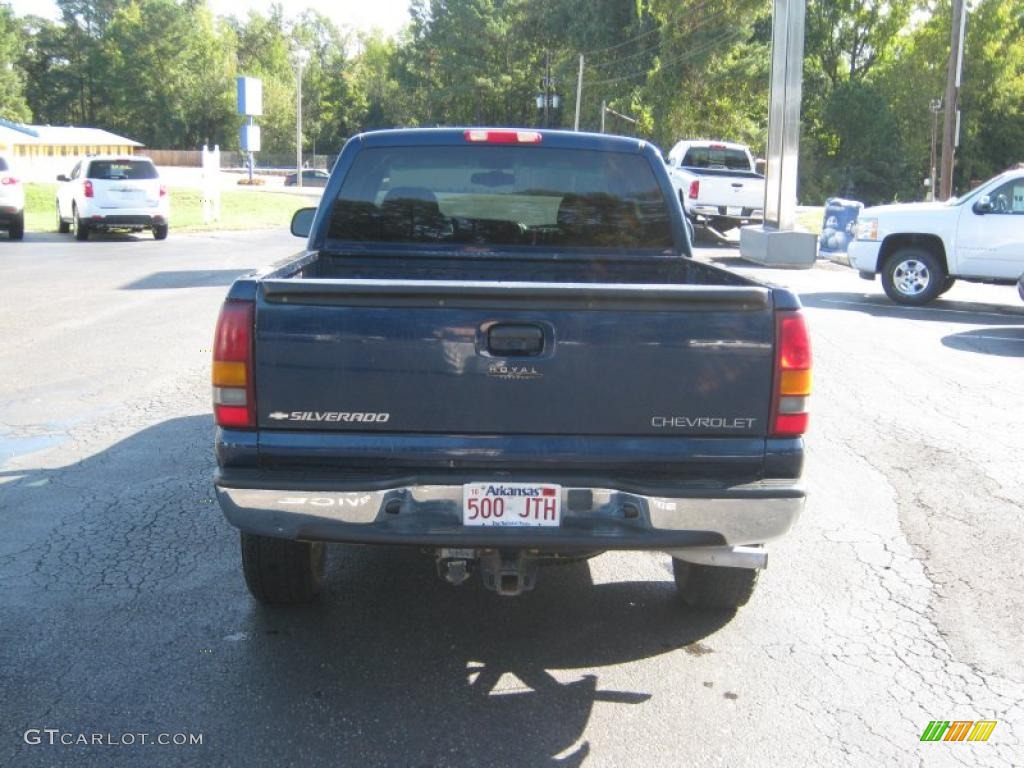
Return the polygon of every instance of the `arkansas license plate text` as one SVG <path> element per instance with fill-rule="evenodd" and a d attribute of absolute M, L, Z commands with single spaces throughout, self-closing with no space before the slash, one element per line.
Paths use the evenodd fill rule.
<path fill-rule="evenodd" d="M 464 485 L 463 502 L 463 526 L 527 527 L 540 526 L 555 527 L 560 525 L 561 489 L 559 485 L 510 483 L 475 483 Z"/>

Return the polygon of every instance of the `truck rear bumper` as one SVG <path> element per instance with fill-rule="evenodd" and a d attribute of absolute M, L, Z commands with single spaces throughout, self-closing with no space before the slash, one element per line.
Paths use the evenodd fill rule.
<path fill-rule="evenodd" d="M 277 489 L 241 487 L 218 475 L 215 485 L 223 513 L 234 526 L 249 533 L 288 539 L 375 544 L 400 544 L 433 547 L 499 547 L 550 550 L 677 550 L 693 547 L 733 547 L 765 543 L 789 532 L 803 508 L 805 492 L 791 481 L 764 482 L 721 488 L 693 487 L 675 489 L 670 497 L 606 488 L 562 486 L 562 524 L 556 528 L 463 526 L 461 516 L 463 489 L 461 484 L 359 489 L 332 489 L 330 482 L 311 490 L 306 483 Z"/>

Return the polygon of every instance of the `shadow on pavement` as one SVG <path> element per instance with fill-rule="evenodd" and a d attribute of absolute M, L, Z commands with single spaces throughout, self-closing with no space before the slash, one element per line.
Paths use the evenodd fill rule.
<path fill-rule="evenodd" d="M 72 234 L 62 234 L 55 231 L 47 232 L 31 232 L 26 232 L 23 242 L 28 243 L 64 243 L 71 247 L 80 247 L 83 245 L 76 240 Z M 116 232 L 92 232 L 87 242 L 132 242 L 144 240 L 154 240 L 149 232 L 138 233 Z M 0 236 L 0 243 L 4 238 Z"/>
<path fill-rule="evenodd" d="M 220 270 L 185 270 L 156 272 L 122 286 L 120 290 L 180 289 L 184 288 L 229 286 L 238 277 L 249 273 L 253 269 L 222 269 Z"/>
<path fill-rule="evenodd" d="M 1024 328 L 1001 328 L 979 329 L 945 336 L 942 340 L 943 345 L 953 349 L 984 354 L 1009 357 L 1024 357 Z"/>
<path fill-rule="evenodd" d="M 688 612 L 679 604 L 667 567 L 662 580 L 593 584 L 588 563 L 543 568 L 535 591 L 510 600 L 484 590 L 476 579 L 456 589 L 435 577 L 432 558 L 413 548 L 333 547 L 329 559 L 326 592 L 314 606 L 269 609 L 254 602 L 243 587 L 237 536 L 212 500 L 212 419 L 206 414 L 163 421 L 79 462 L 51 470 L 0 471 L 0 519 L 6 535 L 0 550 L 0 665 L 12 729 L 53 726 L 72 732 L 202 732 L 203 745 L 185 748 L 68 746 L 44 752 L 13 739 L 0 744 L 0 764 L 96 765 L 277 764 L 579 766 L 593 750 L 583 737 L 595 705 L 652 706 L 650 716 L 665 717 L 695 706 L 702 689 L 655 702 L 644 680 L 658 679 L 655 669 L 617 670 L 617 685 L 604 684 L 599 669 L 672 653 L 675 672 L 690 656 L 713 652 L 701 642 L 729 622 L 733 614 Z M 613 742 L 644 739 L 639 732 L 609 735 Z"/>
<path fill-rule="evenodd" d="M 807 307 L 863 312 L 872 316 L 954 323 L 981 324 L 1024 325 L 1024 308 L 985 303 L 939 300 L 922 307 L 907 306 L 896 304 L 883 295 L 846 292 L 800 293 L 801 303 Z"/>

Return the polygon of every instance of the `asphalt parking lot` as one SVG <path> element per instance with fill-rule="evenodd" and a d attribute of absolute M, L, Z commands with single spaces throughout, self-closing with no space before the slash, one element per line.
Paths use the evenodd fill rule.
<path fill-rule="evenodd" d="M 455 589 L 435 579 L 429 558 L 406 550 L 334 548 L 329 559 L 327 592 L 318 604 L 300 609 L 264 609 L 251 600 L 241 578 L 237 538 L 212 499 L 212 419 L 209 413 L 209 346 L 220 301 L 234 277 L 292 253 L 300 241 L 274 232 L 175 236 L 167 241 L 108 235 L 79 244 L 59 235 L 29 235 L 23 244 L 0 242 L 0 455 L 0 766 L 262 765 L 507 766 L 1020 765 L 1024 732 L 1024 385 L 1024 306 L 1011 287 L 958 285 L 929 308 L 900 308 L 849 269 L 825 263 L 806 271 L 767 270 L 742 262 L 730 247 L 701 248 L 699 258 L 795 288 L 804 302 L 815 345 L 815 384 L 806 476 L 809 504 L 793 535 L 775 545 L 755 599 L 736 615 L 684 611 L 676 601 L 667 555 L 610 553 L 584 564 L 545 569 L 535 592 L 505 600 L 474 583 Z M 930 720 L 996 720 L 998 725 L 985 743 L 921 743 L 920 736 Z M 196 736 L 202 744 L 142 744 L 141 733 Z M 103 734 L 105 743 L 80 743 L 79 735 Z"/>

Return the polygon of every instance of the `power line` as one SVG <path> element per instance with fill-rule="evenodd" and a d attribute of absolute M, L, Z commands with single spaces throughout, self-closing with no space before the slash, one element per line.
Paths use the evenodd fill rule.
<path fill-rule="evenodd" d="M 727 31 L 718 37 L 710 39 L 702 45 L 691 49 L 678 56 L 659 62 L 659 71 L 673 65 L 706 53 L 716 47 L 741 37 L 745 34 L 742 30 L 734 30 Z M 600 80 L 584 81 L 584 86 L 591 87 L 612 84 L 652 74 L 649 68 L 624 75 Z"/>
<path fill-rule="evenodd" d="M 620 65 L 624 62 L 658 51 L 664 47 L 664 41 L 659 42 L 645 49 L 605 62 L 600 62 L 590 65 L 592 69 L 605 69 Z M 725 15 L 723 11 L 707 16 L 701 19 L 698 23 L 687 29 L 687 33 L 692 33 L 718 20 Z M 584 52 L 583 56 L 588 56 Z"/>
<path fill-rule="evenodd" d="M 644 32 L 640 33 L 634 37 L 613 45 L 588 51 L 582 51 L 581 53 L 588 58 L 592 56 L 621 48 L 650 35 L 654 33 L 662 31 L 669 23 L 673 23 L 678 20 L 678 17 L 668 20 L 664 23 Z M 690 13 L 701 10 L 710 4 L 711 0 L 706 0 L 692 8 L 681 9 L 677 12 L 680 16 L 684 13 Z"/>

